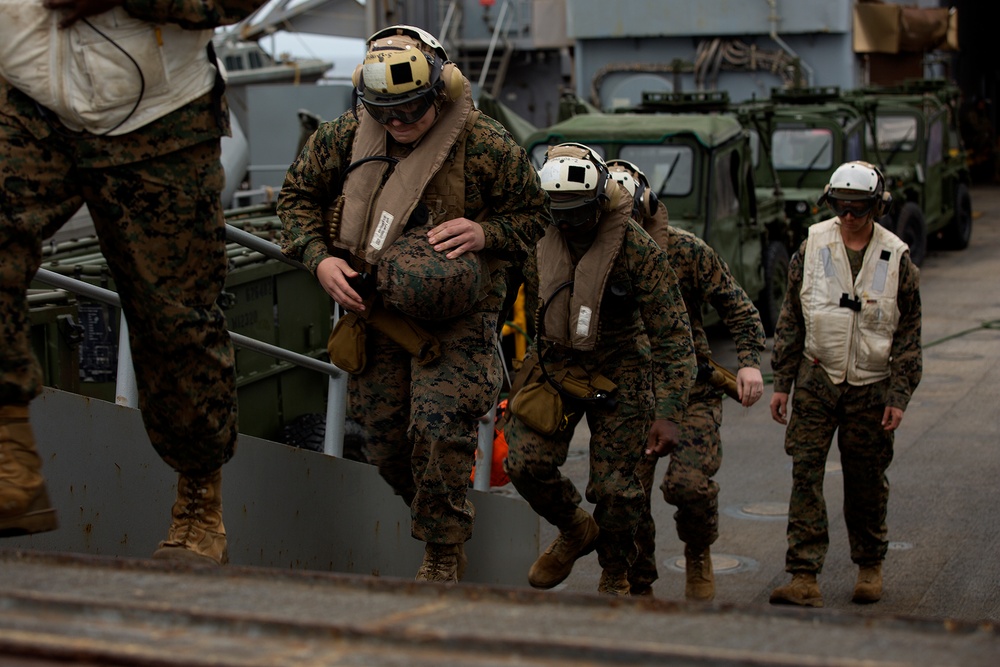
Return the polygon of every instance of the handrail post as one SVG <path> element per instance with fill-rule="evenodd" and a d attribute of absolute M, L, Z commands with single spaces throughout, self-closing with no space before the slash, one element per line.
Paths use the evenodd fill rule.
<path fill-rule="evenodd" d="M 138 408 L 138 393 L 136 377 L 132 360 L 127 321 L 123 310 L 120 316 L 120 330 L 119 335 L 115 401 L 117 405 L 127 407 Z"/>
<path fill-rule="evenodd" d="M 478 431 L 478 442 L 477 457 L 473 485 L 474 490 L 481 491 L 489 491 L 492 470 L 494 434 L 496 411 L 496 400 L 487 414 L 480 419 Z"/>

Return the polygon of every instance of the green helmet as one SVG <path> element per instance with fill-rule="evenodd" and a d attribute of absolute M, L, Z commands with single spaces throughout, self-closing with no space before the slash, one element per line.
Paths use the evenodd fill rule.
<path fill-rule="evenodd" d="M 386 250 L 378 263 L 377 284 L 385 303 L 414 318 L 424 320 L 450 319 L 471 311 L 479 301 L 483 282 L 483 271 L 478 255 L 468 252 L 455 259 L 448 259 L 445 252 L 437 252 L 426 238 L 427 227 L 419 227 L 407 231 Z"/>

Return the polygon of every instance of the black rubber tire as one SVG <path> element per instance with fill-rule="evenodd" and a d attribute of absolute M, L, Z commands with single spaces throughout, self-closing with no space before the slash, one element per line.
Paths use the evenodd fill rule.
<path fill-rule="evenodd" d="M 295 418 L 286 424 L 282 429 L 281 438 L 281 443 L 311 451 L 323 453 L 325 446 L 325 415 L 317 413 L 307 413 Z M 348 419 L 345 424 L 344 445 L 343 458 L 368 463 L 365 448 L 367 440 L 364 430 L 356 421 Z"/>
<path fill-rule="evenodd" d="M 915 202 L 906 202 L 901 209 L 893 230 L 896 235 L 909 246 L 910 260 L 918 267 L 922 264 L 926 256 L 927 244 L 926 223 L 922 212 Z"/>
<path fill-rule="evenodd" d="M 305 413 L 291 420 L 284 425 L 281 432 L 281 443 L 311 451 L 324 452 L 325 428 L 325 416 L 317 413 Z"/>
<path fill-rule="evenodd" d="M 970 194 L 966 185 L 960 182 L 956 190 L 955 213 L 954 217 L 947 227 L 943 230 L 941 246 L 948 250 L 965 250 L 969 245 L 971 240 L 973 220 Z"/>
<path fill-rule="evenodd" d="M 764 260 L 764 286 L 758 298 L 757 306 L 766 335 L 770 337 L 774 332 L 787 289 L 789 258 L 788 249 L 781 241 L 770 241 L 765 249 Z"/>

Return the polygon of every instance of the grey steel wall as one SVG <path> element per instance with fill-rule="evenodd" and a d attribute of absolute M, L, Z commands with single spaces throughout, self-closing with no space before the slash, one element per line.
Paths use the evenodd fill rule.
<path fill-rule="evenodd" d="M 762 49 L 785 52 L 800 58 L 812 75 L 811 85 L 853 88 L 863 84 L 860 64 L 852 49 L 852 0 L 698 0 L 654 0 L 611 3 L 598 0 L 567 0 L 567 32 L 576 42 L 576 66 L 575 77 L 578 93 L 590 100 L 590 82 L 602 68 L 615 63 L 653 63 L 668 64 L 675 59 L 694 62 L 699 41 L 716 37 L 736 38 Z M 782 85 L 779 77 L 764 70 L 755 72 L 718 72 L 716 89 L 728 91 L 733 100 L 768 97 L 771 88 Z M 681 81 L 683 91 L 695 90 L 694 78 L 688 74 Z M 672 81 L 661 77 L 660 91 L 673 89 Z M 922 0 L 916 4 L 927 7 L 940 5 L 934 0 Z M 633 93 L 625 82 L 621 82 L 624 92 Z M 772 29 L 780 41 L 771 38 Z M 609 90 L 606 97 L 614 96 L 614 90 Z"/>
<path fill-rule="evenodd" d="M 223 484 L 224 516 L 233 564 L 413 578 L 422 558 L 423 545 L 409 535 L 409 511 L 371 466 L 241 435 L 237 455 L 225 466 Z M 5 540 L 3 547 L 116 556 L 124 558 L 148 558 L 167 532 L 177 476 L 155 454 L 144 431 L 140 411 L 48 388 L 30 407 L 50 496 L 59 513 L 60 529 L 50 533 Z M 478 515 L 473 539 L 466 545 L 470 562 L 466 575 L 467 582 L 525 586 L 527 571 L 539 552 L 539 525 L 537 515 L 520 499 L 469 490 Z"/>

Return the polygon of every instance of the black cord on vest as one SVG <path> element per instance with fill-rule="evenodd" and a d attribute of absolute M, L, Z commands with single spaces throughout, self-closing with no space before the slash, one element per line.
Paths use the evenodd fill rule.
<path fill-rule="evenodd" d="M 562 290 L 572 286 L 575 282 L 571 280 L 560 285 L 553 291 L 548 300 L 544 302 L 540 310 L 536 324 L 538 346 L 538 363 L 542 380 L 554 387 L 563 398 L 573 401 L 590 402 L 602 402 L 612 399 L 610 395 L 602 390 L 595 391 L 593 396 L 587 397 L 581 397 L 571 394 L 558 382 L 551 377 L 545 369 L 543 357 L 543 342 L 545 313 L 554 299 Z"/>
<path fill-rule="evenodd" d="M 94 133 L 98 136 L 105 136 L 115 131 L 133 116 L 144 96 L 145 88 L 145 81 L 143 73 L 137 61 L 122 47 L 111 38 L 91 23 L 85 18 L 80 20 L 122 53 L 134 65 L 140 80 L 140 85 L 138 98 L 132 108 L 124 118 L 107 131 L 100 133 Z M 51 116 L 52 112 L 36 102 L 36 106 L 45 120 L 56 133 L 69 138 L 79 138 L 81 133 L 75 133 L 65 128 L 61 122 L 55 122 Z"/>

